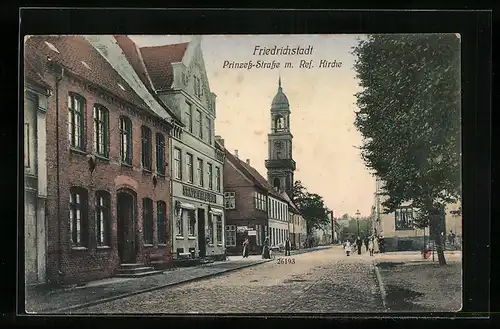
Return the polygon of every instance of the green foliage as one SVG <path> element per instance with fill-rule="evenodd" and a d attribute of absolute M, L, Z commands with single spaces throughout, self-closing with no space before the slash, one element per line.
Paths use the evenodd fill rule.
<path fill-rule="evenodd" d="M 295 181 L 292 191 L 293 201 L 300 211 L 307 224 L 307 232 L 310 233 L 315 229 L 324 228 L 330 221 L 328 214 L 330 210 L 325 206 L 323 198 L 317 194 L 308 192 L 306 188 L 302 185 L 301 181 Z"/>
<path fill-rule="evenodd" d="M 412 206 L 420 210 L 416 223 L 418 227 L 426 226 L 437 210 L 447 203 L 455 201 L 460 198 L 461 192 L 460 104 L 461 100 L 460 79 L 460 39 L 454 34 L 419 34 L 417 35 L 378 35 L 370 36 L 355 47 L 353 53 L 357 58 L 354 66 L 362 89 L 357 95 L 357 105 L 359 110 L 356 114 L 355 125 L 365 139 L 360 152 L 365 163 L 384 183 L 382 194 L 388 197 L 383 203 L 386 212 L 392 212 L 404 202 L 412 202 Z"/>

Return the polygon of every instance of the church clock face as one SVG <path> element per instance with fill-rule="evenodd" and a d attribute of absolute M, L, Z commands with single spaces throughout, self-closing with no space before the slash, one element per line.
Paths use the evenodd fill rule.
<path fill-rule="evenodd" d="M 283 143 L 282 141 L 276 141 L 275 143 L 275 147 L 277 150 L 281 150 L 282 149 L 284 144 Z"/>

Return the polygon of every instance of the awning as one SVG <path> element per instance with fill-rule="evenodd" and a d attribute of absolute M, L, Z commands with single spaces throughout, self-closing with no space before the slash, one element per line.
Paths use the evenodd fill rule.
<path fill-rule="evenodd" d="M 192 204 L 188 203 L 185 203 L 181 202 L 180 205 L 180 207 L 184 209 L 195 210 L 196 208 L 196 206 Z"/>
<path fill-rule="evenodd" d="M 213 214 L 218 215 L 222 215 L 223 213 L 223 211 L 219 209 L 211 208 L 210 213 Z"/>

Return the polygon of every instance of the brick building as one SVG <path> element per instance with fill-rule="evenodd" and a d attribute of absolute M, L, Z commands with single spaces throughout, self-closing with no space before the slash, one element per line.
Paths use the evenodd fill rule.
<path fill-rule="evenodd" d="M 72 283 L 103 278 L 114 275 L 122 263 L 148 263 L 152 255 L 167 263 L 171 260 L 171 245 L 169 241 L 169 226 L 170 199 L 168 165 L 168 148 L 171 116 L 165 107 L 160 108 L 152 106 L 145 95 L 137 95 L 143 86 L 133 86 L 130 79 L 122 76 L 124 70 L 133 70 L 127 61 L 121 63 L 121 74 L 84 36 L 34 36 L 25 41 L 25 56 L 37 57 L 37 72 L 53 90 L 53 95 L 47 99 L 47 131 L 47 277 L 50 283 Z"/>
<path fill-rule="evenodd" d="M 272 188 L 265 178 L 255 169 L 251 166 L 249 160 L 241 161 L 236 150 L 234 155 L 225 148 L 224 181 L 225 207 L 226 219 L 225 231 L 226 239 L 226 252 L 230 255 L 242 254 L 242 242 L 248 237 L 250 242 L 249 254 L 260 254 L 266 237 L 270 237 L 270 244 L 274 245 L 284 241 L 286 234 L 288 213 L 286 209 L 287 205 L 282 195 Z M 279 231 L 276 226 L 273 230 L 269 228 L 269 220 L 278 221 L 279 217 L 284 229 Z M 217 143 L 223 147 L 224 141 L 217 135 Z"/>

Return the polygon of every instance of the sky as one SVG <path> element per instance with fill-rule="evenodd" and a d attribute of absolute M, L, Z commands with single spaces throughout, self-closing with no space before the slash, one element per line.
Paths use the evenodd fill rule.
<path fill-rule="evenodd" d="M 339 217 L 346 213 L 354 215 L 358 209 L 363 216 L 368 216 L 374 201 L 375 179 L 364 165 L 358 148 L 362 143 L 362 138 L 354 125 L 356 105 L 355 93 L 360 91 L 353 67 L 355 57 L 350 53 L 363 35 L 203 35 L 202 48 L 210 90 L 216 94 L 216 109 L 215 134 L 222 136 L 229 151 L 238 150 L 240 159 L 250 159 L 251 165 L 267 178 L 267 171 L 263 162 L 268 158 L 268 140 L 267 135 L 270 131 L 270 111 L 272 100 L 278 90 L 278 80 L 281 75 L 282 87 L 290 102 L 291 120 L 290 128 L 293 135 L 293 157 L 297 165 L 295 180 L 300 180 L 309 192 L 316 193 L 323 197 L 326 205 Z M 188 42 L 191 36 L 130 36 L 139 47 Z M 311 55 L 254 55 L 255 46 L 263 47 L 313 47 Z M 280 63 L 280 68 L 263 68 L 241 69 L 224 67 L 224 62 L 247 62 L 251 60 L 254 64 L 259 60 Z M 341 63 L 341 67 L 319 67 L 320 60 Z M 299 68 L 301 59 L 308 63 L 312 60 L 312 68 Z M 290 62 L 293 67 L 284 68 L 285 62 Z"/>

